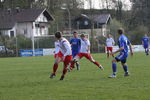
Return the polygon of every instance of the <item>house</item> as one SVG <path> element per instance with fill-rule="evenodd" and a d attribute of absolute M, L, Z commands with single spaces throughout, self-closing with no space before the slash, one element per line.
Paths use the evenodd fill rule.
<path fill-rule="evenodd" d="M 0 11 L 0 35 L 2 34 L 7 35 L 11 37 L 16 37 L 17 34 L 21 34 L 26 36 L 26 37 L 30 38 L 34 36 L 37 36 L 48 35 L 49 22 L 54 20 L 53 16 L 51 15 L 50 14 L 46 9 L 23 9 L 15 8 L 17 9 L 12 9 L 4 10 Z"/>
<path fill-rule="evenodd" d="M 111 19 L 111 15 L 109 14 L 105 14 L 93 15 L 89 15 L 89 16 L 84 14 L 80 14 L 82 15 L 76 17 L 72 19 L 72 30 L 78 31 L 80 33 L 86 33 L 90 34 L 91 32 L 91 28 L 95 29 L 94 30 L 94 33 L 98 36 L 106 36 L 106 35 L 109 31 L 108 25 L 110 24 Z"/>

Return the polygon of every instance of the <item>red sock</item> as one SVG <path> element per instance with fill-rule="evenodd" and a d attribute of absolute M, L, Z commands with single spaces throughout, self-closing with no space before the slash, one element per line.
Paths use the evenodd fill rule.
<path fill-rule="evenodd" d="M 64 77 L 67 72 L 67 68 L 65 68 L 64 67 L 62 77 L 63 75 Z"/>
<path fill-rule="evenodd" d="M 93 63 L 99 67 L 101 65 L 96 61 L 94 62 Z"/>
<path fill-rule="evenodd" d="M 53 74 L 55 74 L 58 68 L 58 64 L 54 64 L 53 67 Z"/>
<path fill-rule="evenodd" d="M 75 61 L 72 61 L 70 66 L 73 70 L 75 63 Z"/>

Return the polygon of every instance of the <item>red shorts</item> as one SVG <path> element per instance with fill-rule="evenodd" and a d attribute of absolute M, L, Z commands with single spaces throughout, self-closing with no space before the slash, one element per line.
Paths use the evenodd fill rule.
<path fill-rule="evenodd" d="M 92 56 L 88 53 L 80 53 L 77 55 L 81 58 L 80 59 L 83 57 L 85 57 L 90 60 L 92 59 Z"/>
<path fill-rule="evenodd" d="M 63 54 L 59 51 L 58 53 L 54 55 L 54 58 L 59 57 L 59 58 L 63 58 Z"/>
<path fill-rule="evenodd" d="M 64 66 L 66 67 L 71 63 L 72 59 L 72 55 L 67 55 L 69 56 L 66 56 L 63 62 L 64 62 Z"/>
<path fill-rule="evenodd" d="M 112 53 L 113 47 L 107 47 L 107 52 L 111 51 Z"/>

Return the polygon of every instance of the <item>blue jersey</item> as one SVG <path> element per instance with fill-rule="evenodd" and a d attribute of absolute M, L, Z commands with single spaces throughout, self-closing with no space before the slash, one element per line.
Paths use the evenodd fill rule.
<path fill-rule="evenodd" d="M 72 49 L 72 54 L 73 56 L 77 55 L 80 51 L 81 45 L 81 40 L 78 38 L 73 38 L 73 40 L 72 38 L 70 42 Z"/>
<path fill-rule="evenodd" d="M 130 42 L 126 36 L 122 34 L 119 38 L 118 44 L 120 49 L 121 47 L 125 48 L 121 51 L 119 52 L 127 55 L 128 55 L 128 46 L 130 43 Z"/>
<path fill-rule="evenodd" d="M 142 38 L 143 44 L 144 46 L 148 46 L 149 42 L 149 38 L 148 37 L 144 37 Z"/>

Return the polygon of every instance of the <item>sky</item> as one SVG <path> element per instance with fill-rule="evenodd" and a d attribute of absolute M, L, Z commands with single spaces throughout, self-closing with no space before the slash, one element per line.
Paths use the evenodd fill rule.
<path fill-rule="evenodd" d="M 92 0 L 93 5 L 92 3 L 93 7 L 93 8 L 97 9 L 101 9 L 102 8 L 102 4 L 101 1 L 104 1 L 103 3 L 106 8 L 105 2 L 107 0 Z M 124 4 L 123 9 L 130 10 L 131 9 L 131 5 L 132 5 L 130 1 L 128 0 L 122 0 L 122 1 Z M 89 5 L 87 1 L 88 0 L 84 0 L 84 7 L 85 9 L 89 9 Z M 109 1 L 110 0 L 108 0 L 108 1 Z"/>

